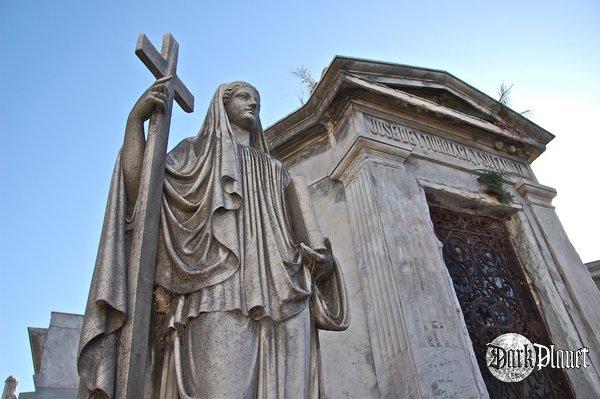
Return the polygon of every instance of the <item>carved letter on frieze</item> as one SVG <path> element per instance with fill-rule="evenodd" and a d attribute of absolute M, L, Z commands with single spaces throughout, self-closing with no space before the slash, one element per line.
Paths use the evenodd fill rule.
<path fill-rule="evenodd" d="M 431 151 L 442 155 L 461 160 L 479 168 L 485 168 L 504 172 L 513 173 L 519 176 L 529 178 L 530 174 L 526 166 L 512 160 L 465 145 L 459 143 L 411 128 L 365 114 L 365 120 L 370 133 L 378 136 L 382 136 L 392 140 L 406 143 L 413 146 L 416 154 L 419 151 L 424 152 Z"/>

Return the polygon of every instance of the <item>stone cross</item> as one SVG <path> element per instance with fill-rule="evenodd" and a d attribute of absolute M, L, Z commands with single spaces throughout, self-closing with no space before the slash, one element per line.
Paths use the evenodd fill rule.
<path fill-rule="evenodd" d="M 170 88 L 174 93 L 174 98 L 183 110 L 189 113 L 194 111 L 194 97 L 175 74 L 176 70 L 178 50 L 178 44 L 172 35 L 168 33 L 163 36 L 162 50 L 160 54 L 146 36 L 142 33 L 138 38 L 135 53 L 157 79 L 170 75 L 174 75 L 169 84 Z"/>
<path fill-rule="evenodd" d="M 128 266 L 128 289 L 131 293 L 127 308 L 127 319 L 120 336 L 120 350 L 117 373 L 118 387 L 122 387 L 124 391 L 115 393 L 117 397 L 135 398 L 143 396 L 147 358 L 158 233 L 163 187 L 166 154 L 173 101 L 174 100 L 187 112 L 193 112 L 194 98 L 176 75 L 178 44 L 172 35 L 168 33 L 163 36 L 162 48 L 160 54 L 144 34 L 140 35 L 137 42 L 135 53 L 153 74 L 157 78 L 173 76 L 165 85 L 169 88 L 166 104 L 166 109 L 162 112 L 155 112 L 150 121 L 142 169 L 132 244 Z"/>

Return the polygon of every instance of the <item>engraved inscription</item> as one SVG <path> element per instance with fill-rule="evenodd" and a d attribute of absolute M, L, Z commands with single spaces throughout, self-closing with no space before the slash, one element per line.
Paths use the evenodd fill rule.
<path fill-rule="evenodd" d="M 526 166 L 517 162 L 446 139 L 417 130 L 400 125 L 396 123 L 365 115 L 365 119 L 370 133 L 388 138 L 394 140 L 410 144 L 417 148 L 431 151 L 467 162 L 472 165 L 489 169 L 516 174 L 522 177 L 530 177 Z"/>

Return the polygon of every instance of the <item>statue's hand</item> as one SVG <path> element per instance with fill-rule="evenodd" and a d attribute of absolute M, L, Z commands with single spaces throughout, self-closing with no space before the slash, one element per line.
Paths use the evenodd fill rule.
<path fill-rule="evenodd" d="M 150 118 L 155 111 L 164 112 L 166 108 L 166 103 L 169 92 L 166 83 L 173 78 L 171 75 L 157 80 L 145 91 L 135 104 L 130 113 L 129 119 L 133 121 L 142 123 Z"/>
<path fill-rule="evenodd" d="M 300 244 L 301 250 L 303 251 L 303 255 L 313 259 L 315 264 L 311 271 L 311 274 L 315 283 L 328 279 L 334 273 L 334 256 L 331 247 L 331 243 L 328 237 L 324 237 L 325 249 L 316 251 L 309 247 L 303 243 Z"/>

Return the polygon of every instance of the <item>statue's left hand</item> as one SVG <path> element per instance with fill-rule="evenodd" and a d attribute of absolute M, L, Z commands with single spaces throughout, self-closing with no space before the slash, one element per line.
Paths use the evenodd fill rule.
<path fill-rule="evenodd" d="M 324 237 L 325 250 L 314 250 L 303 243 L 300 244 L 304 256 L 311 258 L 315 261 L 314 267 L 312 268 L 311 273 L 315 283 L 325 280 L 333 274 L 334 270 L 334 257 L 332 252 L 331 243 L 328 237 Z"/>

